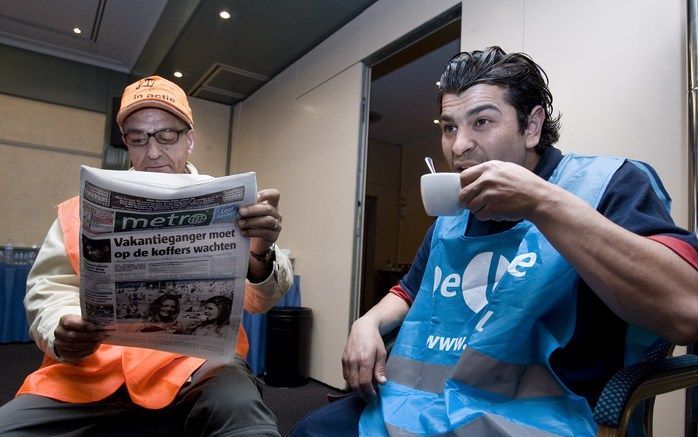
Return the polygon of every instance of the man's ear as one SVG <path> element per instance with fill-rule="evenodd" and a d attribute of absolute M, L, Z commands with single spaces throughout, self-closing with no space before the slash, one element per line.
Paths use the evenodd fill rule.
<path fill-rule="evenodd" d="M 195 141 L 195 134 L 193 129 L 190 129 L 187 133 L 187 138 L 189 145 L 188 144 L 187 154 L 192 154 L 194 149 Z"/>
<path fill-rule="evenodd" d="M 545 118 L 545 110 L 539 105 L 532 109 L 528 117 L 528 122 L 524 134 L 526 137 L 526 148 L 531 149 L 538 145 L 541 136 L 542 128 Z"/>

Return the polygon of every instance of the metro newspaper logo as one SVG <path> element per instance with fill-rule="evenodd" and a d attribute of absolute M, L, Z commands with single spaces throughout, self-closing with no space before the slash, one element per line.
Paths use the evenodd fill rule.
<path fill-rule="evenodd" d="M 208 209 L 204 210 L 175 212 L 154 214 L 143 214 L 120 212 L 116 212 L 114 232 L 125 232 L 147 230 L 166 228 L 174 228 L 200 226 L 204 226 L 209 225 L 212 221 L 214 209 Z"/>

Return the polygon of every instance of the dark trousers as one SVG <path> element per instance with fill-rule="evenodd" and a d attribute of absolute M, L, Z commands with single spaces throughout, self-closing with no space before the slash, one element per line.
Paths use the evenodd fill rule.
<path fill-rule="evenodd" d="M 261 392 L 245 361 L 236 357 L 233 364 L 223 364 L 207 361 L 193 374 L 191 379 L 180 391 L 171 405 L 161 410 L 148 410 L 132 403 L 124 387 L 104 400 L 85 404 L 67 403 L 36 395 L 20 395 L 0 408 L 0 436 L 59 436 L 66 437 L 89 435 L 103 423 L 137 415 L 142 417 L 145 424 L 149 418 L 162 415 L 181 422 L 183 432 L 188 436 L 241 436 L 279 437 L 274 414 L 262 403 Z"/>
<path fill-rule="evenodd" d="M 366 404 L 357 394 L 351 394 L 334 401 L 327 405 L 310 413 L 300 420 L 291 433 L 291 437 L 319 437 L 323 436 L 342 437 L 358 437 L 359 425 L 360 416 Z"/>

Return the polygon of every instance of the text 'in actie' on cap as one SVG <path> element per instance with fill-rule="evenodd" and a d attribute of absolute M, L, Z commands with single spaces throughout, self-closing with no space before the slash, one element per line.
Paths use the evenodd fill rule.
<path fill-rule="evenodd" d="M 119 126 L 122 126 L 124 120 L 135 111 L 144 108 L 152 107 L 162 109 L 174 114 L 185 122 L 191 128 L 193 128 L 193 118 L 186 94 L 179 86 L 168 80 L 158 76 L 151 76 L 139 80 L 125 88 L 121 101 L 121 105 L 116 119 Z"/>

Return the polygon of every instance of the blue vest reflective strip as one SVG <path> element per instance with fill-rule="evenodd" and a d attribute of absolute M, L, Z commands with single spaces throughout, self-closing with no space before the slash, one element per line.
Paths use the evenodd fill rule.
<path fill-rule="evenodd" d="M 596 428 L 587 402 L 563 386 L 550 367 L 549 358 L 552 352 L 569 341 L 575 327 L 577 274 L 531 222 L 523 221 L 507 232 L 479 237 L 464 237 L 469 211 L 458 217 L 439 217 L 436 222 L 428 261 L 417 297 L 403 323 L 387 364 L 388 382 L 379 387 L 380 396 L 366 407 L 360 422 L 360 434 L 366 436 L 435 436 L 439 435 L 498 436 L 593 436 Z M 549 180 L 578 196 L 596 208 L 612 176 L 623 163 L 624 159 L 567 155 L 561 161 Z"/>

